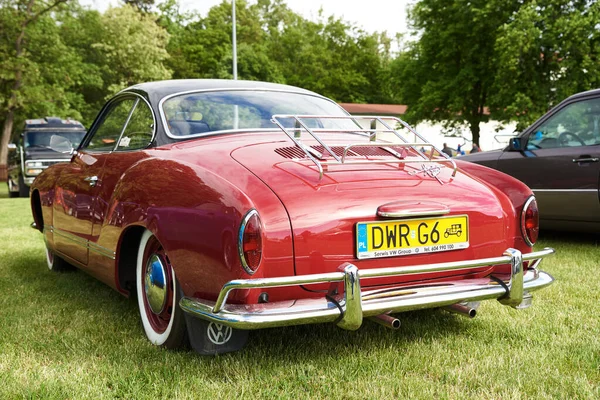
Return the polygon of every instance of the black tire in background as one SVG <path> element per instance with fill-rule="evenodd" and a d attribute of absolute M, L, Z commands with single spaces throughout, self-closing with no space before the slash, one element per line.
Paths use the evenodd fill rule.
<path fill-rule="evenodd" d="M 22 175 L 19 175 L 18 183 L 19 187 L 19 197 L 29 197 L 29 187 L 25 185 L 24 179 Z"/>
<path fill-rule="evenodd" d="M 19 192 L 17 191 L 13 191 L 11 190 L 12 188 L 10 177 L 7 179 L 9 179 L 7 183 L 8 187 L 8 194 L 9 198 L 14 198 L 19 197 Z"/>

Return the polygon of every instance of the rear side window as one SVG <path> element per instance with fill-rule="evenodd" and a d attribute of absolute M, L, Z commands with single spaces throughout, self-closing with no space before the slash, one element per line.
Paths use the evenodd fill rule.
<path fill-rule="evenodd" d="M 84 148 L 93 151 L 128 151 L 142 149 L 148 147 L 152 141 L 154 134 L 154 118 L 152 112 L 147 104 L 143 100 L 136 98 L 127 98 L 114 103 L 107 112 Z"/>
<path fill-rule="evenodd" d="M 117 151 L 123 151 L 141 149 L 148 147 L 153 139 L 154 125 L 154 121 L 152 113 L 147 104 L 143 101 L 139 100 L 136 105 L 116 148 Z"/>
<path fill-rule="evenodd" d="M 137 100 L 135 99 L 125 99 L 113 105 L 108 111 L 100 123 L 87 144 L 84 148 L 93 151 L 112 151 L 116 146 L 117 142 L 121 136 L 130 113 Z"/>

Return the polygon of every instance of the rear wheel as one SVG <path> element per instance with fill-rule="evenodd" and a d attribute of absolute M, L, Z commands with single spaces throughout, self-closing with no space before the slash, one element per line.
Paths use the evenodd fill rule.
<path fill-rule="evenodd" d="M 145 231 L 141 239 L 138 253 L 136 273 L 136 283 L 139 311 L 144 330 L 151 343 L 171 349 L 182 347 L 187 343 L 187 332 L 183 312 L 179 306 L 181 295 L 174 272 L 166 252 L 155 236 L 149 231 Z"/>

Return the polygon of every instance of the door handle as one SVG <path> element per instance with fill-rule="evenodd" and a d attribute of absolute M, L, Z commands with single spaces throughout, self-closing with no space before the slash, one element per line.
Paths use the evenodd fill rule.
<path fill-rule="evenodd" d="M 88 184 L 91 186 L 96 186 L 96 185 L 98 181 L 98 177 L 96 176 L 90 176 L 92 177 L 87 177 L 83 180 L 90 183 Z"/>
<path fill-rule="evenodd" d="M 599 162 L 600 160 L 600 158 L 597 157 L 583 156 L 581 158 L 575 159 L 572 160 L 573 163 L 588 163 Z"/>

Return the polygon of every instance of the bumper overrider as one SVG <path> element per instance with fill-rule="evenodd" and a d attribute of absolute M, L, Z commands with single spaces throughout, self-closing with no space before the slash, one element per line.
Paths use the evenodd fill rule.
<path fill-rule="evenodd" d="M 361 326 L 363 318 L 405 311 L 448 306 L 497 298 L 502 304 L 517 308 L 524 308 L 532 302 L 530 293 L 550 285 L 554 279 L 547 273 L 537 269 L 543 258 L 554 253 L 554 249 L 546 248 L 541 251 L 524 254 L 514 249 L 507 249 L 502 256 L 483 259 L 445 263 L 360 270 L 350 263 L 341 264 L 338 272 L 273 278 L 232 280 L 224 285 L 216 301 L 185 297 L 180 302 L 181 308 L 191 316 L 238 329 L 246 330 L 294 325 L 334 322 L 343 329 L 354 330 Z M 393 289 L 361 290 L 361 282 L 365 279 L 468 269 L 507 264 L 512 268 L 510 274 L 479 279 L 464 279 L 442 283 L 405 286 Z M 344 292 L 340 294 L 331 293 L 321 298 L 259 304 L 227 304 L 228 295 L 232 290 L 281 287 L 328 283 L 336 284 L 343 281 Z M 529 261 L 528 268 L 524 273 L 523 261 Z"/>

